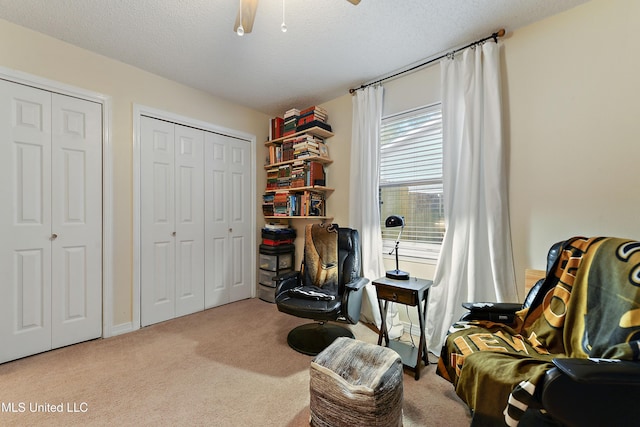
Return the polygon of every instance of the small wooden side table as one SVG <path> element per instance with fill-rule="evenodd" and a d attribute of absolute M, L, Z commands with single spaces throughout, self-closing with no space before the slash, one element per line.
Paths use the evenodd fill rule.
<path fill-rule="evenodd" d="M 398 280 L 382 277 L 371 282 L 376 288 L 379 308 L 382 322 L 379 334 L 378 345 L 382 344 L 383 338 L 386 342 L 385 346 L 393 349 L 401 356 L 403 364 L 415 372 L 415 380 L 419 379 L 420 375 L 421 361 L 428 365 L 428 351 L 425 336 L 425 321 L 428 293 L 433 281 L 412 277 L 408 280 Z M 420 330 L 419 343 L 417 347 L 401 342 L 389 340 L 386 318 L 389 301 L 411 306 L 417 306 Z"/>

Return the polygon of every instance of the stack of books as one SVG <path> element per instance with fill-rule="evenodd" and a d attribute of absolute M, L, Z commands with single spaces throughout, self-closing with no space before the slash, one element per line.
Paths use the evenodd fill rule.
<path fill-rule="evenodd" d="M 282 165 L 278 167 L 278 174 L 277 187 L 278 189 L 289 188 L 291 185 L 291 175 L 292 167 L 291 163 L 286 165 Z"/>
<path fill-rule="evenodd" d="M 296 131 L 299 132 L 315 127 L 319 127 L 330 132 L 332 131 L 331 126 L 327 122 L 328 117 L 327 112 L 324 108 L 317 106 L 313 106 L 300 111 L 298 119 Z"/>
<path fill-rule="evenodd" d="M 297 126 L 301 126 L 315 121 L 326 123 L 328 115 L 326 109 L 318 106 L 313 106 L 305 109 L 299 112 L 299 114 Z"/>
<path fill-rule="evenodd" d="M 276 167 L 267 170 L 267 180 L 266 189 L 269 190 L 274 190 L 278 188 L 278 185 L 279 169 Z"/>
<path fill-rule="evenodd" d="M 319 137 L 307 134 L 305 134 L 291 139 L 293 151 L 293 159 L 300 159 L 309 157 L 320 156 L 320 146 L 321 144 L 326 147 L 323 142 L 323 139 Z"/>
<path fill-rule="evenodd" d="M 284 123 L 282 136 L 285 137 L 295 133 L 297 129 L 297 121 L 300 114 L 300 109 L 293 108 L 286 111 L 284 115 Z"/>
<path fill-rule="evenodd" d="M 276 144 L 268 146 L 268 152 L 265 161 L 265 165 L 272 165 L 293 160 L 317 157 L 329 158 L 328 148 L 321 137 L 305 134 L 289 139 L 284 139 L 282 144 Z"/>
<path fill-rule="evenodd" d="M 273 216 L 290 216 L 289 201 L 289 192 L 275 192 L 273 200 Z"/>
<path fill-rule="evenodd" d="M 293 244 L 296 236 L 296 230 L 288 227 L 287 225 L 279 224 L 266 224 L 261 233 L 262 237 L 262 244 L 269 246 L 279 246 Z"/>
<path fill-rule="evenodd" d="M 296 161 L 292 163 L 291 178 L 291 188 L 297 188 L 304 187 L 306 184 L 306 177 L 307 169 L 304 162 L 301 159 L 300 161 Z"/>
<path fill-rule="evenodd" d="M 274 214 L 274 194 L 272 193 L 268 193 L 263 195 L 263 203 L 262 208 L 264 217 L 265 216 L 273 216 Z"/>

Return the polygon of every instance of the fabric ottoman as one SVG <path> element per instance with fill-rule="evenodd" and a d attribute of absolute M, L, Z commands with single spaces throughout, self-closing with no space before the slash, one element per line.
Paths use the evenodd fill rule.
<path fill-rule="evenodd" d="M 358 427 L 385 426 L 402 426 L 403 385 L 403 367 L 399 354 L 388 348 L 363 342 L 350 338 L 340 337 L 313 359 L 310 369 L 310 425 L 317 427 L 339 426 Z"/>

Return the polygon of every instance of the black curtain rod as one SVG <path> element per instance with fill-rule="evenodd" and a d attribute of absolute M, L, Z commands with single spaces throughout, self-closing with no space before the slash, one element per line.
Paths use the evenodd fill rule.
<path fill-rule="evenodd" d="M 459 52 L 463 50 L 486 41 L 492 39 L 497 43 L 498 37 L 502 37 L 506 34 L 504 29 L 500 29 L 499 31 L 495 32 L 489 36 L 483 38 L 467 45 L 463 47 L 456 49 L 452 51 L 429 60 L 425 62 L 414 66 L 410 68 L 380 79 L 370 83 L 364 84 L 357 88 L 349 89 L 349 93 L 352 94 L 356 91 L 363 89 L 369 86 L 374 85 L 393 78 L 420 68 L 430 64 L 441 59 Z"/>

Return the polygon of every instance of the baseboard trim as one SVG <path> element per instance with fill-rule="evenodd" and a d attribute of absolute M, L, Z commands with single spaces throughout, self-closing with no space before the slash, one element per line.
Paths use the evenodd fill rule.
<path fill-rule="evenodd" d="M 403 327 L 404 332 L 412 335 L 419 338 L 420 336 L 420 329 L 419 325 L 413 324 L 406 322 L 402 321 Z"/>
<path fill-rule="evenodd" d="M 114 336 L 123 334 L 131 332 L 135 330 L 133 323 L 134 322 L 125 322 L 127 323 L 123 323 L 116 325 L 114 325 L 111 329 L 111 336 Z"/>

